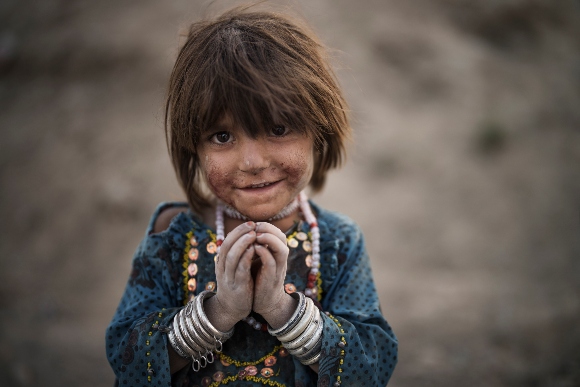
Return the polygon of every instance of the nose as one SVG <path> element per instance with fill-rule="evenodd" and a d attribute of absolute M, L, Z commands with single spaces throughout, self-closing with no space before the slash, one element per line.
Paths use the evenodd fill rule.
<path fill-rule="evenodd" d="M 255 175 L 259 173 L 263 170 L 269 167 L 270 163 L 268 154 L 267 147 L 263 140 L 259 138 L 255 138 L 248 137 L 240 142 L 239 150 L 240 154 L 239 169 L 244 172 L 253 174 Z"/>

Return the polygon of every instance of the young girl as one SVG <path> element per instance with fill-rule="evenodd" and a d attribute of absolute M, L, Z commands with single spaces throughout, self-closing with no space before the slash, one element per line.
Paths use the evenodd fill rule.
<path fill-rule="evenodd" d="M 121 386 L 216 386 L 229 383 L 242 386 L 386 386 L 397 360 L 397 341 L 381 312 L 361 231 L 348 217 L 324 210 L 308 201 L 303 191 L 308 187 L 315 192 L 323 187 L 327 171 L 341 163 L 350 129 L 346 115 L 346 105 L 318 41 L 308 30 L 286 17 L 271 13 L 234 9 L 217 18 L 193 24 L 172 72 L 166 107 L 166 135 L 173 164 L 189 203 L 162 203 L 154 213 L 145 236 L 136 253 L 127 287 L 107 333 L 107 356 Z"/>

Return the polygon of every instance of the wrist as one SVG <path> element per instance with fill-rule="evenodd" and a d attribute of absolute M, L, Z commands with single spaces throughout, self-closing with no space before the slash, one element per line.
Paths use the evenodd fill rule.
<path fill-rule="evenodd" d="M 276 329 L 280 327 L 286 323 L 291 317 L 295 311 L 298 306 L 298 301 L 288 294 L 284 292 L 280 298 L 278 303 L 273 305 L 272 308 L 265 312 L 261 313 L 262 317 L 267 321 L 271 328 Z"/>
<path fill-rule="evenodd" d="M 228 331 L 233 328 L 236 323 L 240 321 L 243 317 L 238 317 L 228 313 L 222 306 L 217 295 L 216 295 L 204 301 L 204 309 L 207 316 L 211 324 L 217 329 L 223 332 Z"/>

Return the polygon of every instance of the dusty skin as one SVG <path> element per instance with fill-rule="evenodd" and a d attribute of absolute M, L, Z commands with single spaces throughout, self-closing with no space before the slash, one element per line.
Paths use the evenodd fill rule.
<path fill-rule="evenodd" d="M 356 136 L 347 168 L 332 175 L 324 193 L 315 199 L 326 207 L 347 213 L 363 226 L 384 311 L 400 340 L 400 361 L 389 386 L 579 386 L 580 342 L 580 218 L 580 83 L 579 79 L 580 13 L 577 1 L 373 0 L 309 0 L 295 3 L 332 51 L 352 112 Z M 160 200 L 182 200 L 165 149 L 162 126 L 162 101 L 179 40 L 178 32 L 207 9 L 207 1 L 0 1 L 0 218 L 2 222 L 0 237 L 0 384 L 4 386 L 113 386 L 113 376 L 105 357 L 104 332 L 123 291 L 135 247 L 143 235 L 150 214 Z"/>

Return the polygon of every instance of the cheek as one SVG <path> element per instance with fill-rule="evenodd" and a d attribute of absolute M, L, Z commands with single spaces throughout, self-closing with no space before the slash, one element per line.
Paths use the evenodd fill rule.
<path fill-rule="evenodd" d="M 201 166 L 203 173 L 210 188 L 215 195 L 218 192 L 223 192 L 228 185 L 229 181 L 229 176 L 228 172 L 220 167 L 220 163 L 207 158 Z"/>
<path fill-rule="evenodd" d="M 283 163 L 280 164 L 282 168 L 293 183 L 309 183 L 313 170 L 313 153 L 307 149 L 303 150 L 294 150 L 293 152 L 289 152 Z"/>

